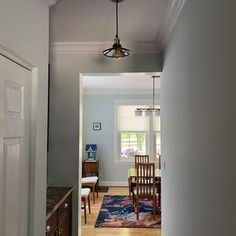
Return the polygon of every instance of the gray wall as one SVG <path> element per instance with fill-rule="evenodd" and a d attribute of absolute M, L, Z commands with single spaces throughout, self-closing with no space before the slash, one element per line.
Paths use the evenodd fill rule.
<path fill-rule="evenodd" d="M 48 54 L 48 41 L 49 19 L 49 12 L 48 1 L 34 0 L 23 0 L 19 1 L 11 0 L 0 0 L 0 44 L 6 47 L 26 60 L 34 66 L 38 68 L 38 83 L 38 88 L 36 101 L 37 105 L 34 123 L 36 125 L 34 142 L 32 142 L 32 148 L 37 155 L 31 159 L 33 169 L 31 175 L 31 188 L 30 223 L 30 235 L 37 236 L 45 235 L 46 196 L 46 161 L 47 125 L 47 102 Z"/>
<path fill-rule="evenodd" d="M 84 111 L 83 126 L 83 140 L 84 144 L 83 146 L 87 143 L 94 143 L 98 145 L 97 158 L 99 160 L 100 174 L 100 178 L 99 180 L 101 185 L 112 185 L 127 184 L 127 175 L 129 166 L 130 167 L 134 165 L 131 163 L 114 163 L 114 114 L 115 110 L 114 104 L 115 100 L 145 100 L 150 101 L 150 95 L 122 95 L 84 95 L 83 102 Z M 102 127 L 101 131 L 93 131 L 93 122 L 102 122 Z M 84 153 L 84 158 L 88 156 Z"/>
<path fill-rule="evenodd" d="M 236 2 L 229 0 L 188 0 L 179 20 L 165 56 L 161 92 L 162 122 L 162 160 L 166 162 L 166 169 L 163 173 L 163 192 L 162 203 L 163 209 L 162 236 L 220 236 L 225 235 L 229 236 L 236 235 L 235 221 L 236 203 L 236 173 L 235 169 L 236 163 L 235 155 L 236 111 L 236 84 L 235 73 L 236 51 L 236 29 L 235 25 L 236 19 Z"/>
<path fill-rule="evenodd" d="M 161 56 L 157 54 L 139 54 L 120 60 L 112 60 L 101 55 L 80 55 L 52 54 L 50 60 L 52 76 L 51 79 L 50 124 L 50 146 L 48 162 L 48 185 L 69 185 L 74 187 L 73 207 L 74 236 L 76 233 L 76 229 L 78 221 L 77 211 L 78 205 L 77 199 L 78 195 L 77 185 L 78 187 L 79 153 L 79 73 L 108 73 L 131 72 L 157 72 L 161 71 Z"/>

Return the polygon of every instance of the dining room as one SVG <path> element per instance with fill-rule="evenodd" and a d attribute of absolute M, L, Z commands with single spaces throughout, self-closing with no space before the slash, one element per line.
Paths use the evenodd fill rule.
<path fill-rule="evenodd" d="M 93 75 L 89 74 L 82 75 L 83 85 L 83 149 L 82 172 L 82 189 L 87 188 L 90 190 L 88 194 L 82 195 L 81 212 L 81 221 L 82 235 L 110 235 L 111 232 L 117 235 L 136 235 L 143 232 L 149 235 L 161 235 L 161 146 L 160 105 L 159 101 L 160 95 L 160 73 L 129 73 L 125 74 L 97 74 Z M 97 180 L 89 185 L 85 182 L 92 177 L 97 176 Z"/>

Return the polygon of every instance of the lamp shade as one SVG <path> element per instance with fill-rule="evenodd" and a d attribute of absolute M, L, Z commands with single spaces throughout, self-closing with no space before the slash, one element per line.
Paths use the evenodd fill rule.
<path fill-rule="evenodd" d="M 156 110 L 155 111 L 155 116 L 160 116 L 160 109 Z"/>
<path fill-rule="evenodd" d="M 138 108 L 134 111 L 135 115 L 136 116 L 142 116 L 142 109 L 138 109 Z"/>
<path fill-rule="evenodd" d="M 152 116 L 153 112 L 153 110 L 151 109 L 146 109 L 145 112 L 145 116 Z"/>
<path fill-rule="evenodd" d="M 85 152 L 96 152 L 97 150 L 97 145 L 95 144 L 86 144 L 85 147 Z"/>

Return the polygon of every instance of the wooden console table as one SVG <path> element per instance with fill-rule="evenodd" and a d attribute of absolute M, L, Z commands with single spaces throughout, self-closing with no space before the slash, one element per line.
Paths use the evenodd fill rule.
<path fill-rule="evenodd" d="M 95 176 L 99 177 L 99 162 L 98 160 L 92 161 L 88 161 L 84 160 L 82 166 L 82 176 L 84 177 L 91 176 Z"/>

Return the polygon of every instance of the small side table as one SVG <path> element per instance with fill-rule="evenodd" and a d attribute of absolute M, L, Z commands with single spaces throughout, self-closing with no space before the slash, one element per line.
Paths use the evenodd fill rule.
<path fill-rule="evenodd" d="M 99 177 L 99 162 L 98 160 L 92 161 L 88 161 L 84 160 L 82 164 L 82 176 L 84 177 L 91 176 L 95 175 L 95 176 Z"/>
<path fill-rule="evenodd" d="M 97 176 L 98 178 L 96 186 L 97 197 L 98 195 L 99 183 L 99 161 L 97 160 L 92 161 L 88 161 L 84 160 L 82 164 L 82 177 L 95 176 Z"/>

